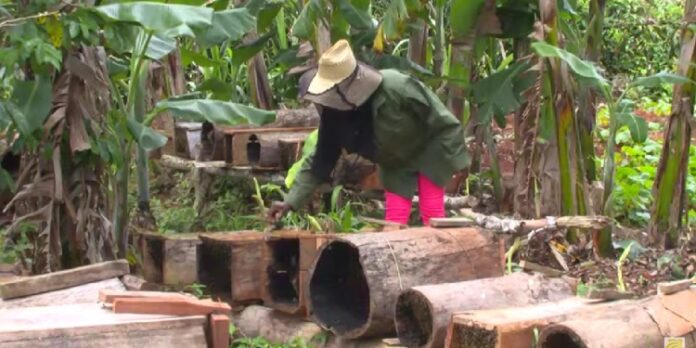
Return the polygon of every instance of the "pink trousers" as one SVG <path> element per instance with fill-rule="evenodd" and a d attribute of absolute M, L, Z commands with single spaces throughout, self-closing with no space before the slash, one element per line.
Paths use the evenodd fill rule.
<path fill-rule="evenodd" d="M 429 179 L 421 174 L 419 174 L 418 179 L 419 207 L 422 220 L 424 225 L 428 225 L 431 218 L 445 217 L 444 204 L 444 188 L 438 186 Z M 388 191 L 385 193 L 386 199 L 386 215 L 385 220 L 402 224 L 407 225 L 409 220 L 412 204 L 412 197 L 404 197 Z"/>

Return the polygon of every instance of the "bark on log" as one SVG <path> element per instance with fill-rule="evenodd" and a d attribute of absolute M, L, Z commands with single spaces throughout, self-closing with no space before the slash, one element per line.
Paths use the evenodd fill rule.
<path fill-rule="evenodd" d="M 248 306 L 234 322 L 239 331 L 246 337 L 263 337 L 273 343 L 282 344 L 293 338 L 298 337 L 303 339 L 307 342 L 323 331 L 320 327 L 314 323 L 306 321 L 302 318 L 294 317 L 284 313 L 277 312 L 272 309 L 261 306 Z"/>
<path fill-rule="evenodd" d="M 648 347 L 661 347 L 665 342 L 665 337 L 684 337 L 684 345 L 677 345 L 673 347 L 696 347 L 696 334 L 693 323 L 685 322 L 683 318 L 672 313 L 662 313 L 673 317 L 664 321 L 664 316 L 658 317 L 644 306 L 639 303 L 608 312 L 594 313 L 575 316 L 570 320 L 548 326 L 541 331 L 539 342 L 542 348 L 600 348 L 604 347 L 619 348 Z M 681 326 L 685 329 L 680 332 L 663 332 L 660 328 L 660 324 L 670 327 Z M 694 305 L 686 303 L 682 304 L 693 309 Z M 656 308 L 649 304 L 647 308 Z M 588 320 L 588 315 L 592 315 L 591 320 Z"/>
<path fill-rule="evenodd" d="M 310 303 L 315 321 L 324 327 L 345 338 L 372 337 L 394 333 L 394 309 L 399 293 L 413 286 L 461 281 L 502 275 L 502 259 L 500 243 L 491 233 L 478 229 L 455 229 L 441 230 L 430 228 L 418 228 L 385 233 L 364 233 L 344 236 L 331 241 L 323 246 L 311 270 L 309 290 Z"/>
<path fill-rule="evenodd" d="M 453 313 L 463 311 L 529 305 L 543 302 L 554 301 L 573 296 L 573 289 L 566 281 L 559 279 L 548 279 L 539 275 L 529 275 L 525 273 L 516 273 L 503 277 L 482 279 L 463 282 L 435 285 L 418 286 L 402 293 L 397 300 L 395 323 L 398 336 L 402 344 L 408 347 L 443 347 L 449 322 Z"/>

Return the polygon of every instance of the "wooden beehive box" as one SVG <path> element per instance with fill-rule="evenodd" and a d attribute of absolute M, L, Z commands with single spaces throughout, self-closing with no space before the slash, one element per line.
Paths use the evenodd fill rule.
<path fill-rule="evenodd" d="M 305 139 L 315 128 L 311 127 L 300 127 L 296 128 L 222 128 L 225 138 L 225 162 L 235 166 L 245 167 L 252 166 L 260 168 L 277 169 L 282 169 L 284 163 L 280 144 L 280 141 L 289 142 L 299 142 Z M 260 145 L 260 154 L 258 163 L 250 163 L 247 154 L 247 144 L 249 144 L 251 139 L 255 139 Z"/>
<path fill-rule="evenodd" d="M 142 232 L 134 235 L 134 243 L 139 251 L 142 258 L 143 277 L 150 282 L 168 285 L 189 285 L 198 281 L 198 272 L 200 241 L 197 233 L 187 233 L 167 235 L 153 232 Z"/>
<path fill-rule="evenodd" d="M 266 243 L 266 251 L 265 288 L 263 292 L 263 299 L 264 305 L 285 313 L 302 316 L 310 316 L 310 310 L 308 294 L 310 275 L 309 271 L 317 256 L 319 248 L 332 237 L 328 234 L 316 234 L 305 231 L 292 232 L 286 231 L 272 236 Z"/>

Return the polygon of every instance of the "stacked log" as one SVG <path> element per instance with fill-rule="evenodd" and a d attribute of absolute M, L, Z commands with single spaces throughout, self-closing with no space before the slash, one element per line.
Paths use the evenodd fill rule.
<path fill-rule="evenodd" d="M 399 296 L 396 306 L 395 323 L 398 336 L 402 344 L 408 347 L 443 347 L 449 322 L 453 313 L 471 310 L 488 309 L 516 306 L 521 306 L 559 300 L 573 296 L 574 291 L 568 283 L 560 278 L 548 279 L 538 275 L 529 275 L 525 273 L 515 273 L 509 276 L 494 278 L 488 278 L 463 282 L 434 285 L 417 286 L 404 292 Z"/>
<path fill-rule="evenodd" d="M 477 228 L 449 229 L 418 228 L 385 233 L 364 233 L 338 237 L 323 246 L 311 270 L 309 289 L 310 303 L 315 321 L 343 338 L 370 337 L 393 334 L 395 330 L 394 321 L 394 310 L 399 293 L 416 285 L 447 283 L 502 275 L 502 253 L 501 242 L 491 233 Z"/>

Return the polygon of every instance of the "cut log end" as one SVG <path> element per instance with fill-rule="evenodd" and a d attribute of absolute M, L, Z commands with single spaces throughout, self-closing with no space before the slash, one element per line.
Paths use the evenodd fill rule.
<path fill-rule="evenodd" d="M 556 324 L 548 327 L 544 332 L 540 340 L 542 348 L 586 348 L 587 346 L 583 343 L 581 338 L 570 329 L 562 324 Z"/>
<path fill-rule="evenodd" d="M 419 292 L 414 290 L 408 290 L 401 294 L 397 302 L 395 322 L 400 341 L 404 345 L 408 347 L 412 347 L 431 346 L 433 337 L 433 324 L 432 309 L 429 304 L 428 299 Z"/>
<path fill-rule="evenodd" d="M 330 241 L 321 253 L 312 277 L 310 283 L 309 289 L 312 306 L 313 314 L 319 323 L 337 333 L 348 337 L 353 335 L 358 336 L 368 325 L 370 318 L 370 292 L 361 263 L 358 249 L 348 241 Z"/>
<path fill-rule="evenodd" d="M 488 329 L 480 327 L 472 327 L 456 326 L 452 332 L 453 336 L 449 347 L 454 348 L 473 348 L 496 347 L 498 337 L 497 332 L 493 329 Z"/>

